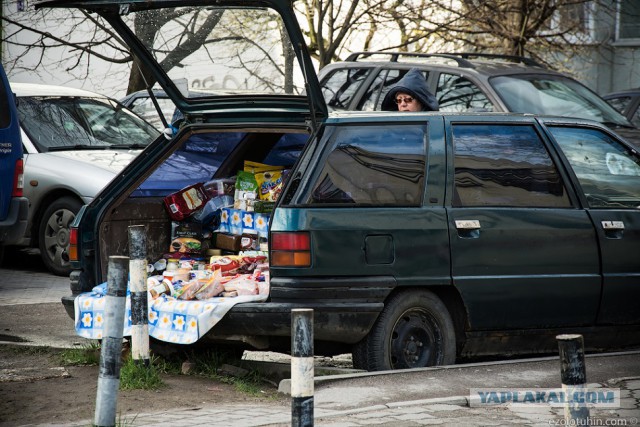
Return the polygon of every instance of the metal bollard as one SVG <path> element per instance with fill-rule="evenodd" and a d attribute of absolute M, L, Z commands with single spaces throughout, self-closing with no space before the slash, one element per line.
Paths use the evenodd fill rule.
<path fill-rule="evenodd" d="M 144 225 L 133 225 L 128 227 L 129 237 L 129 251 L 130 259 L 129 263 L 130 279 L 131 321 L 132 321 L 131 334 L 131 350 L 132 358 L 135 363 L 142 364 L 149 366 L 150 357 L 149 350 L 148 309 L 147 282 L 147 263 L 146 230 Z"/>
<path fill-rule="evenodd" d="M 561 370 L 562 389 L 565 397 L 564 408 L 564 415 L 565 419 L 569 425 L 587 425 L 589 416 L 589 410 L 584 401 L 578 402 L 573 400 L 574 393 L 580 393 L 584 391 L 586 380 L 586 371 L 584 357 L 584 345 L 582 335 L 576 334 L 565 334 L 556 336 L 559 346 L 559 351 Z"/>
<path fill-rule="evenodd" d="M 313 426 L 314 422 L 313 404 L 314 384 L 314 368 L 313 327 L 313 309 L 292 309 L 292 327 L 291 344 L 292 348 L 291 367 L 292 424 L 292 427 Z"/>
<path fill-rule="evenodd" d="M 115 426 L 117 397 L 119 387 L 122 345 L 126 299 L 127 278 L 128 274 L 127 267 L 129 258 L 122 256 L 110 256 L 108 265 L 107 290 L 105 304 L 104 327 L 101 352 L 94 424 L 96 426 Z"/>

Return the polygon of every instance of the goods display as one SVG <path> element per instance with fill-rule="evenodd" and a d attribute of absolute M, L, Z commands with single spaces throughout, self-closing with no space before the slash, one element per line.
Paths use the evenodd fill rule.
<path fill-rule="evenodd" d="M 170 244 L 162 258 L 149 261 L 147 272 L 149 335 L 161 340 L 185 344 L 194 343 L 216 324 L 233 305 L 242 302 L 266 301 L 269 293 L 268 234 L 269 216 L 282 189 L 285 172 L 282 168 L 245 161 L 244 170 L 238 172 L 236 177 L 194 184 L 164 198 L 164 205 L 171 219 Z M 106 282 L 75 299 L 76 333 L 87 338 L 101 339 L 106 291 Z M 130 299 L 128 290 L 126 307 L 124 336 L 130 335 Z"/>

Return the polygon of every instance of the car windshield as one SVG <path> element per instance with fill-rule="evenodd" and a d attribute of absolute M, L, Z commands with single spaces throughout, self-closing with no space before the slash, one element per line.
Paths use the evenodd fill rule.
<path fill-rule="evenodd" d="M 116 146 L 120 148 L 142 148 L 157 138 L 160 133 L 150 124 L 116 102 L 105 98 L 67 97 L 20 97 L 18 105 L 19 117 L 25 132 L 41 152 L 78 149 L 110 148 Z"/>
<path fill-rule="evenodd" d="M 631 123 L 604 100 L 584 86 L 574 80 L 560 76 L 532 74 L 533 75 L 515 75 L 494 77 L 489 81 L 511 112 L 527 113 L 562 116 L 593 120 L 609 125 L 615 125 L 631 127 Z"/>

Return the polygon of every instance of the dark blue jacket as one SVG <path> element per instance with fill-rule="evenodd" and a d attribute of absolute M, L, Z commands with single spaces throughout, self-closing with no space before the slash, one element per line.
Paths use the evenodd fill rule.
<path fill-rule="evenodd" d="M 439 109 L 438 102 L 433 94 L 429 92 L 426 80 L 420 70 L 416 68 L 412 68 L 404 75 L 400 81 L 388 91 L 384 98 L 381 106 L 382 110 L 389 111 L 399 111 L 395 99 L 397 92 L 407 93 L 417 99 L 423 105 L 423 111 L 436 111 Z"/>

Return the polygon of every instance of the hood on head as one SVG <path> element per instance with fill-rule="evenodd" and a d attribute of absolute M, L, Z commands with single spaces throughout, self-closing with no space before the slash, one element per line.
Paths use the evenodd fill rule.
<path fill-rule="evenodd" d="M 422 73 L 418 68 L 412 68 L 404 75 L 400 81 L 387 92 L 381 106 L 382 110 L 387 111 L 399 111 L 395 102 L 395 97 L 398 92 L 406 93 L 412 96 L 420 102 L 423 107 L 423 111 L 437 111 L 439 108 L 438 102 L 433 94 L 429 90 L 426 79 Z"/>

